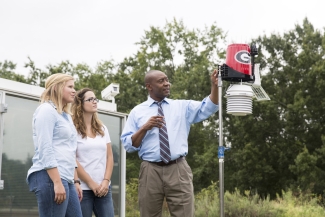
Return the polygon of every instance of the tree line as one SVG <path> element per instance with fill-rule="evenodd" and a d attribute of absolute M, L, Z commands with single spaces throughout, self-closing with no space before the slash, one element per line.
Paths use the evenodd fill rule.
<path fill-rule="evenodd" d="M 277 194 L 281 195 L 282 190 L 298 189 L 303 192 L 324 195 L 325 183 L 325 132 L 324 124 L 325 116 L 323 109 L 325 105 L 323 98 L 325 90 L 325 40 L 324 31 L 316 30 L 306 17 L 301 24 L 295 24 L 292 29 L 282 34 L 263 35 L 248 42 L 257 44 L 259 52 L 256 62 L 260 63 L 262 74 L 262 86 L 272 100 L 253 103 L 253 114 L 242 117 L 232 116 L 224 113 L 223 131 L 226 142 L 232 145 L 231 149 L 225 153 L 225 190 L 242 192 L 248 190 L 263 197 L 276 198 Z M 96 97 L 101 98 L 100 91 L 113 82 L 120 84 L 120 94 L 115 97 L 118 112 L 128 113 L 135 105 L 147 100 L 147 92 L 144 86 L 144 74 L 150 69 L 156 69 L 166 72 L 171 83 L 171 98 L 201 100 L 210 93 L 209 75 L 217 65 L 224 62 L 227 44 L 227 35 L 215 24 L 203 29 L 188 29 L 182 21 L 173 20 L 162 27 L 151 26 L 137 42 L 138 49 L 136 53 L 117 63 L 113 60 L 99 62 L 93 70 L 86 64 L 73 64 L 67 60 L 55 65 L 49 65 L 44 69 L 38 68 L 30 57 L 25 65 L 29 70 L 29 76 L 24 76 L 18 73 L 14 62 L 7 60 L 0 62 L 0 77 L 43 87 L 45 80 L 49 75 L 56 73 L 66 73 L 74 76 L 76 89 L 88 87 L 95 91 Z M 218 112 L 202 123 L 193 124 L 189 138 L 189 152 L 187 159 L 193 171 L 195 191 L 199 191 L 214 182 L 218 181 L 218 159 L 219 127 Z M 137 153 L 127 154 L 127 179 L 137 178 L 140 164 Z M 230 84 L 224 81 L 224 93 Z M 223 109 L 227 101 L 223 100 Z"/>

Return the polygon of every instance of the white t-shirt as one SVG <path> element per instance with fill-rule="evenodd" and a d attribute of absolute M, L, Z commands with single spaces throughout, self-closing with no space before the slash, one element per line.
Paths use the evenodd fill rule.
<path fill-rule="evenodd" d="M 109 134 L 106 126 L 104 126 L 104 136 L 98 135 L 97 134 L 95 138 L 85 137 L 83 140 L 82 137 L 79 133 L 77 139 L 77 149 L 76 153 L 77 159 L 84 169 L 96 183 L 101 184 L 104 178 L 106 168 L 107 154 L 107 143 L 111 142 Z M 82 190 L 91 190 L 86 183 L 81 181 L 81 186 Z"/>

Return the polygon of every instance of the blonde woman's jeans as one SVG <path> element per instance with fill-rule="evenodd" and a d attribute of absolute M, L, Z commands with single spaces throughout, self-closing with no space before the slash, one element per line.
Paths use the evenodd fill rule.
<path fill-rule="evenodd" d="M 54 185 L 48 174 L 45 170 L 41 170 L 33 173 L 28 177 L 29 185 L 29 190 L 35 193 L 37 199 L 39 215 L 41 217 L 82 217 L 81 209 L 80 204 L 78 197 L 77 192 L 74 185 L 69 183 L 65 180 L 61 179 L 66 192 L 66 199 L 62 204 L 57 204 L 54 200 L 55 195 L 54 190 Z"/>

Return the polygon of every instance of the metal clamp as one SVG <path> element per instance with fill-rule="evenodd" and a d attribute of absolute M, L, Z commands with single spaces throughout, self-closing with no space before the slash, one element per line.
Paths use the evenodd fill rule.
<path fill-rule="evenodd" d="M 8 108 L 8 104 L 1 103 L 0 106 L 0 113 L 7 113 Z"/>

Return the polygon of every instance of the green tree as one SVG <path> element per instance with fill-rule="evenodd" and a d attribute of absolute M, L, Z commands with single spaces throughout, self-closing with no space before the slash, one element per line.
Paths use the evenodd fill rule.
<path fill-rule="evenodd" d="M 86 87 L 93 89 L 97 98 L 101 99 L 101 91 L 109 85 L 113 80 L 113 75 L 116 69 L 116 64 L 112 61 L 107 61 L 99 62 L 94 70 L 88 65 L 84 63 L 82 64 L 78 64 L 74 65 L 68 61 L 63 61 L 56 65 L 51 65 L 51 64 L 46 67 L 47 71 L 43 72 L 45 78 L 53 74 L 58 73 L 63 73 L 71 75 L 75 78 L 75 90 L 79 90 Z M 32 70 L 32 77 L 37 77 L 37 70 Z M 46 81 L 42 79 L 43 83 Z"/>
<path fill-rule="evenodd" d="M 45 87 L 45 82 L 46 78 L 50 75 L 48 73 L 37 67 L 36 66 L 34 62 L 34 60 L 33 62 L 29 56 L 28 58 L 29 62 L 27 63 L 25 63 L 25 68 L 29 68 L 29 74 L 27 78 L 27 83 L 30 84 L 42 87 Z"/>
<path fill-rule="evenodd" d="M 317 180 L 318 177 L 317 173 L 322 172 L 318 170 L 320 170 L 321 169 L 316 166 L 317 162 L 317 156 L 313 155 L 310 154 L 306 147 L 304 147 L 302 151 L 297 156 L 294 162 L 295 164 L 289 166 L 290 170 L 297 176 L 297 184 L 299 184 L 300 185 L 296 187 L 298 187 L 306 191 L 306 190 L 310 190 L 314 189 L 314 187 L 318 179 Z"/>
<path fill-rule="evenodd" d="M 0 62 L 0 78 L 2 78 L 16 81 L 26 83 L 26 80 L 23 75 L 18 74 L 15 72 L 16 66 L 17 65 L 12 62 L 13 61 L 9 61 L 5 60 L 2 64 L 2 62 Z"/>

